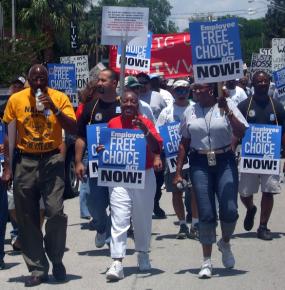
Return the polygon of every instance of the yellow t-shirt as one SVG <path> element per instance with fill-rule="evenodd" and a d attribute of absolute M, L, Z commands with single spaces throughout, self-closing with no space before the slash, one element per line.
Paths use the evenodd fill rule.
<path fill-rule="evenodd" d="M 38 112 L 36 109 L 36 103 L 35 98 L 31 93 L 31 89 L 28 88 L 12 95 L 9 99 L 5 109 L 3 119 L 5 123 L 9 124 L 11 121 L 16 120 L 17 137 L 16 142 L 16 147 L 25 152 L 32 153 L 38 153 L 50 151 L 58 148 L 62 141 L 62 128 L 57 118 L 51 110 L 46 109 L 42 112 Z M 57 108 L 58 108 L 66 115 L 76 120 L 74 111 L 68 97 L 64 93 L 48 88 L 47 92 Z"/>

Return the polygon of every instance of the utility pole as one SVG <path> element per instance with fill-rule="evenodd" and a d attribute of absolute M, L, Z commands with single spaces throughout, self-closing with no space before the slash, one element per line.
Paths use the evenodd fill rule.
<path fill-rule="evenodd" d="M 12 3 L 12 37 L 13 43 L 12 48 L 13 52 L 15 52 L 15 48 L 16 34 L 16 30 L 15 15 L 15 0 L 10 0 L 12 1 L 11 5 Z"/>

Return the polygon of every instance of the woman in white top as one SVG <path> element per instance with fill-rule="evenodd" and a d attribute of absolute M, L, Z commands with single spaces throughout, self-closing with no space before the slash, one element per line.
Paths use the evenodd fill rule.
<path fill-rule="evenodd" d="M 204 259 L 199 276 L 201 278 L 210 278 L 212 274 L 212 265 L 211 260 L 212 244 L 216 242 L 216 228 L 217 216 L 215 202 L 215 194 L 219 203 L 219 216 L 221 227 L 222 237 L 217 244 L 219 249 L 222 253 L 222 262 L 226 268 L 230 268 L 234 267 L 235 261 L 229 242 L 232 234 L 233 234 L 238 216 L 237 205 L 238 183 L 238 171 L 234 153 L 231 149 L 231 144 L 233 136 L 239 138 L 243 137 L 245 130 L 248 125 L 241 113 L 230 99 L 226 99 L 225 96 L 218 98 L 216 84 L 195 84 L 193 89 L 197 98 L 197 103 L 186 110 L 181 123 L 181 130 L 182 138 L 180 143 L 177 164 L 177 172 L 174 180 L 174 184 L 182 180 L 181 171 L 185 155 L 191 146 L 190 161 L 190 176 L 195 193 L 198 207 L 199 223 L 199 238 L 202 245 Z"/>

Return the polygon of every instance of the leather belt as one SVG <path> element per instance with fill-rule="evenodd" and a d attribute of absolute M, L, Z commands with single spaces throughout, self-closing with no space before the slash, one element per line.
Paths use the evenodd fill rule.
<path fill-rule="evenodd" d="M 222 148 L 214 150 L 194 150 L 195 153 L 202 154 L 206 155 L 207 154 L 210 152 L 214 152 L 216 154 L 220 154 L 225 153 L 231 150 L 231 148 L 232 150 L 231 145 L 227 145 L 229 146 L 226 146 Z"/>
<path fill-rule="evenodd" d="M 37 153 L 29 153 L 19 149 L 17 150 L 19 155 L 25 157 L 27 157 L 33 159 L 38 159 L 47 158 L 60 153 L 60 151 L 58 148 L 50 151 Z"/>

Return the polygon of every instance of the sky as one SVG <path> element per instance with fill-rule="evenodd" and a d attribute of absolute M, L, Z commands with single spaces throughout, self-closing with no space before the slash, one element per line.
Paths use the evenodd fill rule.
<path fill-rule="evenodd" d="M 267 3 L 271 0 L 168 0 L 172 7 L 171 14 L 172 12 L 170 19 L 174 21 L 178 27 L 180 31 L 182 31 L 189 26 L 188 18 L 198 13 L 203 13 L 216 12 L 212 14 L 215 16 L 220 16 L 228 14 L 235 15 L 249 19 L 254 19 L 264 17 L 267 10 Z M 251 15 L 247 12 L 249 8 L 253 12 Z M 97 3 L 97 0 L 92 0 L 93 4 Z"/>
<path fill-rule="evenodd" d="M 235 15 L 249 19 L 253 19 L 263 17 L 267 10 L 266 2 L 270 2 L 265 0 L 250 0 L 250 4 L 248 0 L 168 0 L 173 8 L 171 11 L 172 15 L 170 19 L 174 21 L 181 31 L 188 27 L 188 18 L 195 15 L 195 13 L 200 13 L 219 12 L 212 14 L 218 16 L 228 14 Z M 248 13 L 248 9 L 255 12 L 255 13 L 251 15 Z"/>

